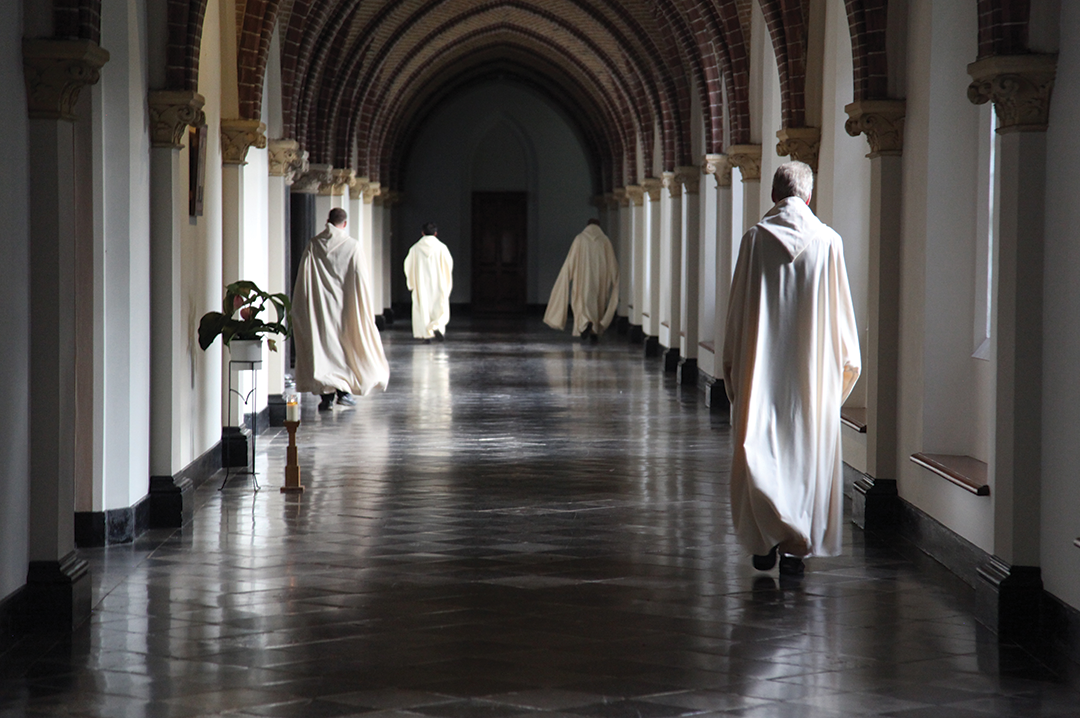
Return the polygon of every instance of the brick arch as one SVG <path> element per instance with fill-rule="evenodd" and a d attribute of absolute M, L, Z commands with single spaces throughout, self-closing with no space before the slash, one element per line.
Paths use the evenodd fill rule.
<path fill-rule="evenodd" d="M 168 0 L 167 16 L 168 26 L 168 39 L 166 53 L 166 89 L 175 90 L 197 91 L 203 26 L 207 0 Z"/>
<path fill-rule="evenodd" d="M 54 38 L 89 40 L 100 45 L 101 29 L 101 0 L 53 0 L 53 22 Z"/>
<path fill-rule="evenodd" d="M 625 76 L 644 71 L 642 67 L 634 64 L 635 58 L 627 53 L 621 58 L 610 56 L 593 36 L 604 34 L 605 28 L 594 28 L 592 33 L 584 33 L 578 28 L 569 25 L 553 13 L 541 11 L 527 3 L 507 2 L 470 9 L 446 20 L 444 16 L 431 18 L 445 21 L 438 24 L 430 21 L 423 27 L 424 16 L 417 12 L 398 28 L 377 51 L 366 48 L 357 48 L 351 54 L 349 72 L 339 72 L 336 79 L 339 97 L 343 93 L 340 88 L 354 86 L 374 89 L 367 96 L 367 105 L 348 109 L 362 118 L 372 115 L 371 105 L 385 100 L 386 93 L 382 91 L 385 76 L 391 83 L 402 64 L 390 65 L 395 53 L 399 56 L 409 52 L 409 48 L 427 48 L 430 43 L 458 42 L 469 22 L 475 23 L 485 15 L 513 12 L 523 12 L 532 15 L 526 24 L 545 23 L 551 25 L 553 35 L 574 36 L 584 54 L 604 64 L 604 71 L 627 87 L 625 93 L 634 98 L 629 106 L 634 115 L 641 117 L 641 125 L 647 124 L 659 108 L 659 94 L 654 86 L 641 85 L 631 86 Z M 421 35 L 410 35 L 408 31 L 415 29 L 428 31 Z M 364 64 L 364 71 L 357 73 L 354 69 Z M 376 56 L 374 61 L 365 64 L 366 58 Z M 392 72 L 385 69 L 388 65 L 395 68 Z"/>
<path fill-rule="evenodd" d="M 425 75 L 435 74 L 441 66 L 455 62 L 457 58 L 473 48 L 491 45 L 519 45 L 556 63 L 572 76 L 579 78 L 580 85 L 589 88 L 589 94 L 598 99 L 597 104 L 603 109 L 604 125 L 610 133 L 615 132 L 621 136 L 625 156 L 621 158 L 623 167 L 636 167 L 636 152 L 640 150 L 637 140 L 643 125 L 642 119 L 633 117 L 633 108 L 624 89 L 613 83 L 605 85 L 605 79 L 586 64 L 579 56 L 568 54 L 548 37 L 529 28 L 511 26 L 480 28 L 460 43 L 444 47 L 439 55 L 418 63 L 406 74 L 397 75 L 405 78 L 396 95 L 385 102 L 376 101 L 373 106 L 382 110 L 373 114 L 367 124 L 370 140 L 367 147 L 369 168 L 371 172 L 379 171 L 384 138 L 400 116 L 400 108 L 408 102 L 410 88 L 420 86 Z"/>
<path fill-rule="evenodd" d="M 239 12 L 237 56 L 239 112 L 241 118 L 255 120 L 261 117 L 263 83 L 271 40 L 276 24 L 280 0 L 248 0 L 237 7 Z"/>
<path fill-rule="evenodd" d="M 560 81 L 565 93 L 573 93 L 560 104 L 577 104 L 588 109 L 588 117 L 596 135 L 605 137 L 608 148 L 617 148 L 620 153 L 617 163 L 620 172 L 633 159 L 622 155 L 636 149 L 636 128 L 623 109 L 624 105 L 579 59 L 558 55 L 544 37 L 519 30 L 490 28 L 470 38 L 468 43 L 446 48 L 438 62 L 420 66 L 413 71 L 409 87 L 414 91 L 401 93 L 384 115 L 374 118 L 372 134 L 362 161 L 371 172 L 382 172 L 392 155 L 383 148 L 391 148 L 387 138 L 393 136 L 395 129 L 404 126 L 410 108 L 422 102 L 426 96 L 424 87 L 437 88 L 438 78 L 451 74 L 454 67 L 487 59 L 483 53 L 494 48 L 519 57 L 522 64 L 526 64 L 556 81 Z M 617 176 L 614 168 L 602 173 Z"/>
<path fill-rule="evenodd" d="M 845 0 L 853 55 L 854 92 L 853 97 L 855 101 L 877 99 L 886 99 L 888 95 L 888 73 L 886 47 L 887 33 L 887 0 Z"/>
<path fill-rule="evenodd" d="M 761 6 L 777 62 L 780 82 L 782 119 L 784 127 L 802 127 L 806 125 L 805 110 L 805 89 L 807 60 L 808 0 L 761 0 Z"/>
<path fill-rule="evenodd" d="M 978 0 L 978 58 L 982 59 L 990 56 L 1024 54 L 1029 52 L 1028 41 L 1028 30 L 1031 0 Z"/>

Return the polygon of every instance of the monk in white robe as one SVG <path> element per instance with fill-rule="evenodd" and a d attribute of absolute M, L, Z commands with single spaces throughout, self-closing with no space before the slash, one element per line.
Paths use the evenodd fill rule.
<path fill-rule="evenodd" d="M 858 378 L 861 364 L 858 338 L 841 237 L 815 216 L 808 206 L 813 180 L 811 168 L 799 161 L 778 167 L 773 188 L 774 207 L 743 237 L 731 289 L 722 359 L 725 387 L 732 406 L 734 446 L 730 485 L 733 521 L 740 543 L 754 555 L 754 567 L 768 571 L 781 553 L 781 574 L 802 575 L 804 556 L 837 556 L 841 551 L 843 497 L 840 410 Z"/>
<path fill-rule="evenodd" d="M 293 293 L 292 322 L 296 353 L 295 378 L 297 391 L 321 394 L 320 410 L 330 410 L 336 393 L 338 404 L 350 406 L 356 403 L 351 394 L 364 395 L 376 389 L 385 389 L 389 378 L 389 368 L 375 321 L 361 245 L 345 231 L 347 216 L 344 210 L 336 208 L 331 211 L 325 230 L 310 240 L 301 258 Z"/>
<path fill-rule="evenodd" d="M 442 342 L 450 316 L 450 297 L 452 286 L 453 259 L 448 248 L 437 237 L 437 226 L 433 223 L 425 223 L 422 238 L 410 248 L 404 263 L 407 286 L 412 294 L 412 325 L 414 337 L 429 343 L 432 338 Z"/>
<path fill-rule="evenodd" d="M 619 268 L 612 244 L 595 219 L 591 219 L 583 231 L 576 236 L 551 292 L 544 319 L 547 325 L 560 331 L 565 328 L 568 303 L 573 312 L 574 319 L 572 335 L 595 341 L 611 323 L 618 305 L 619 289 Z"/>

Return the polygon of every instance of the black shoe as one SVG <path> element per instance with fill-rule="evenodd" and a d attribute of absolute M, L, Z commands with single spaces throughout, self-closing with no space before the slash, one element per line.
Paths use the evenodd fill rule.
<path fill-rule="evenodd" d="M 805 572 L 805 564 L 801 558 L 794 556 L 785 555 L 780 557 L 779 564 L 780 575 L 791 578 L 802 578 Z"/>
<path fill-rule="evenodd" d="M 771 570 L 777 563 L 778 545 L 772 548 L 767 555 L 754 555 L 752 559 L 753 566 L 756 570 L 763 571 Z"/>
<path fill-rule="evenodd" d="M 593 344 L 597 344 L 598 342 L 599 335 L 597 333 L 593 332 L 594 333 L 591 333 L 589 338 L 591 343 Z"/>
<path fill-rule="evenodd" d="M 592 328 L 592 324 L 590 321 L 583 330 L 580 336 L 581 340 L 583 343 L 590 340 L 594 335 Z"/>
<path fill-rule="evenodd" d="M 339 391 L 337 394 L 337 404 L 344 406 L 355 406 L 356 402 L 355 398 L 348 392 L 343 392 Z"/>
<path fill-rule="evenodd" d="M 435 330 L 434 333 L 434 337 L 437 342 L 441 342 L 445 341 L 445 337 L 441 331 Z"/>
<path fill-rule="evenodd" d="M 332 394 L 325 394 L 321 395 L 321 401 L 318 407 L 318 411 L 328 411 L 332 409 L 333 401 L 336 394 L 330 393 Z"/>

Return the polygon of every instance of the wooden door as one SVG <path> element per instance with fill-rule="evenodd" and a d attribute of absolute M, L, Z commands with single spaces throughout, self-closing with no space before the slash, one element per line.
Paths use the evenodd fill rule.
<path fill-rule="evenodd" d="M 524 313 L 526 309 L 527 192 L 474 192 L 472 199 L 472 310 L 477 313 Z"/>

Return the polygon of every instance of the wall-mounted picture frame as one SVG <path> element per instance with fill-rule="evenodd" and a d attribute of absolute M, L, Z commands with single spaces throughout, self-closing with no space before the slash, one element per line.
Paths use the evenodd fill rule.
<path fill-rule="evenodd" d="M 206 161 L 207 126 L 204 124 L 197 127 L 189 127 L 189 215 L 193 217 L 199 217 L 203 216 Z"/>

